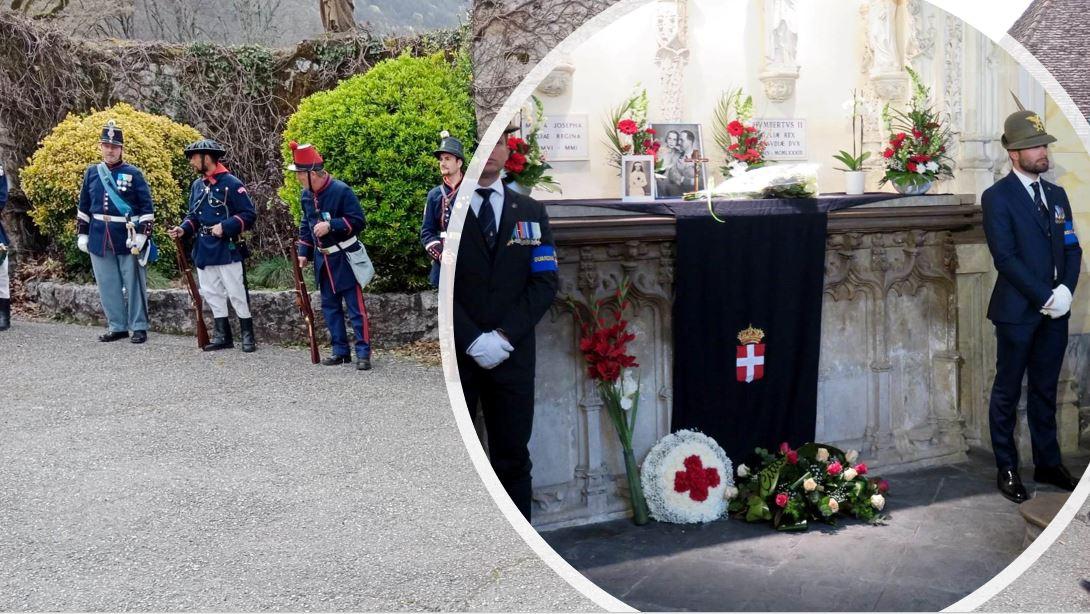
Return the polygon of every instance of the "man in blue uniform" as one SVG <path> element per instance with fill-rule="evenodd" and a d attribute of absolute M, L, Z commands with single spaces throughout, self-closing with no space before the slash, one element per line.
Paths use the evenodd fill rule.
<path fill-rule="evenodd" d="M 305 266 L 308 260 L 314 259 L 315 275 L 322 297 L 322 312 L 331 336 L 333 355 L 321 361 L 323 365 L 351 364 L 351 354 L 345 322 L 346 310 L 353 327 L 357 357 L 356 369 L 371 370 L 370 330 L 362 287 L 353 268 L 353 261 L 366 256 L 363 245 L 357 238 L 364 228 L 365 218 L 357 197 L 349 186 L 325 172 L 323 159 L 312 145 L 300 145 L 294 141 L 290 144 L 293 154 L 293 163 L 287 169 L 295 172 L 299 182 L 303 187 L 301 199 L 302 210 L 297 253 L 301 265 Z"/>
<path fill-rule="evenodd" d="M 450 136 L 449 132 L 444 131 L 440 134 L 442 139 L 439 148 L 433 153 L 438 160 L 442 183 L 429 191 L 420 234 L 422 244 L 433 261 L 429 279 L 432 286 L 437 288 L 439 284 L 440 264 L 448 223 L 463 175 L 464 159 L 463 145 L 459 140 Z"/>
<path fill-rule="evenodd" d="M 1067 343 L 1071 302 L 1080 271 L 1082 251 L 1073 227 L 1071 207 L 1064 189 L 1040 178 L 1049 168 L 1047 145 L 1057 140 L 1046 133 L 1040 116 L 1024 109 L 1007 117 L 1001 141 L 1011 160 L 1012 172 L 982 193 L 984 230 L 998 275 L 987 313 L 997 329 L 997 368 L 989 406 L 991 440 L 998 468 L 998 490 L 1015 503 L 1029 499 L 1018 472 L 1019 463 L 1014 432 L 1023 378 L 1028 373 L 1027 419 L 1031 438 L 1035 481 L 1073 491 L 1076 480 L 1062 464 L 1057 438 L 1056 403 L 1058 379 Z"/>
<path fill-rule="evenodd" d="M 9 270 L 9 240 L 4 230 L 1 219 L 0 222 L 0 331 L 7 330 L 10 326 L 10 293 Z M 0 214 L 7 204 L 9 190 L 7 177 L 2 165 L 0 165 Z"/>
<path fill-rule="evenodd" d="M 201 296 L 209 304 L 214 316 L 214 335 L 203 351 L 212 351 L 234 347 L 232 330 L 229 321 L 228 298 L 239 319 L 243 352 L 254 352 L 256 347 L 244 270 L 245 247 L 241 240 L 241 233 L 254 227 L 257 215 L 243 183 L 219 161 L 226 155 L 225 149 L 213 140 L 203 139 L 186 146 L 185 154 L 191 166 L 201 176 L 192 183 L 187 216 L 182 223 L 168 232 L 174 238 L 196 236 L 191 259 L 197 268 Z"/>
<path fill-rule="evenodd" d="M 101 131 L 99 147 L 103 162 L 89 166 L 86 171 L 79 199 L 77 214 L 78 248 L 90 256 L 103 307 L 107 320 L 107 332 L 99 337 L 100 341 L 109 342 L 128 337 L 132 330 L 131 343 L 144 343 L 147 337 L 146 265 L 154 251 L 150 239 L 154 216 L 150 189 L 140 170 L 122 160 L 124 138 L 122 129 L 111 119 Z"/>
<path fill-rule="evenodd" d="M 472 196 L 462 231 L 455 274 L 453 304 L 455 344 L 461 383 L 470 413 L 475 416 L 479 404 L 486 424 L 489 461 L 513 502 L 528 520 L 532 511 L 531 461 L 528 447 L 533 421 L 535 381 L 535 326 L 552 304 L 558 288 L 557 260 L 545 207 L 531 198 L 506 189 L 499 176 L 510 154 L 506 135 L 518 127 L 508 127 L 491 153 Z"/>

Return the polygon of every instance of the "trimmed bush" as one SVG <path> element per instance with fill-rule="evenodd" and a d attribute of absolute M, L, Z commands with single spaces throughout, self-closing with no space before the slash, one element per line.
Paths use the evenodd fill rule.
<path fill-rule="evenodd" d="M 430 262 L 419 243 L 419 233 L 427 192 L 441 181 L 433 152 L 440 142 L 440 132 L 446 130 L 463 141 L 467 151 L 472 151 L 475 135 L 475 117 L 470 94 L 470 74 L 468 58 L 461 57 L 452 65 L 440 54 L 424 57 L 403 56 L 381 62 L 364 74 L 343 81 L 335 89 L 306 97 L 289 121 L 283 138 L 284 161 L 291 161 L 290 140 L 314 144 L 325 160 L 326 171 L 351 186 L 361 201 L 367 221 L 362 237 L 377 271 L 373 289 L 379 291 L 426 289 Z M 299 221 L 300 186 L 289 171 L 280 193 Z"/>
<path fill-rule="evenodd" d="M 195 176 L 182 153 L 185 145 L 201 137 L 195 129 L 161 116 L 139 112 L 128 104 L 120 103 L 106 110 L 83 115 L 70 114 L 49 133 L 21 173 L 22 187 L 31 204 L 30 216 L 42 233 L 51 238 L 53 247 L 63 254 L 66 268 L 85 271 L 91 269 L 88 257 L 77 249 L 75 221 L 80 191 L 87 166 L 101 161 L 98 142 L 102 127 L 112 118 L 124 130 L 125 142 L 123 160 L 140 168 L 149 184 L 155 209 L 154 239 L 160 250 L 159 262 L 153 267 L 167 276 L 175 272 L 174 244 L 165 231 L 181 220 L 186 210 L 189 186 Z"/>

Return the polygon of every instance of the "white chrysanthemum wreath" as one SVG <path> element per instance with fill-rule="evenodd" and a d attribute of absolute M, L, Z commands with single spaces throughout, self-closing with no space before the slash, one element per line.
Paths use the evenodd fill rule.
<path fill-rule="evenodd" d="M 682 430 L 663 438 L 651 449 L 643 463 L 641 480 L 651 516 L 660 522 L 681 523 L 701 523 L 716 520 L 725 513 L 728 501 L 725 495 L 728 488 L 734 491 L 733 470 L 731 461 L 723 450 L 712 438 L 696 431 Z"/>

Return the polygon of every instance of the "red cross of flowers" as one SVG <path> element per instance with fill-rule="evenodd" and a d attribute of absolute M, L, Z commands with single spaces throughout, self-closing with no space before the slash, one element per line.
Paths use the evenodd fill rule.
<path fill-rule="evenodd" d="M 690 499 L 700 502 L 705 501 L 708 497 L 709 489 L 718 486 L 720 482 L 720 477 L 716 468 L 704 468 L 699 456 L 694 454 L 684 460 L 685 471 L 677 471 L 675 475 L 674 488 L 676 492 L 683 493 L 688 491 Z"/>

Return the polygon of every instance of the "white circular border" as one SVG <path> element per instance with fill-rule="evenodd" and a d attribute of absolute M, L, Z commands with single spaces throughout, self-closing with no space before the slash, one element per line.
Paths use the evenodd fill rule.
<path fill-rule="evenodd" d="M 519 535 L 539 557 L 574 588 L 599 606 L 610 611 L 637 611 L 593 583 L 560 557 L 524 518 L 507 495 L 491 467 L 476 434 L 460 384 L 453 336 L 453 273 L 470 195 L 462 192 L 456 201 L 448 228 L 439 287 L 439 333 L 445 380 L 455 420 L 474 466 L 496 504 Z M 1073 101 L 1047 69 L 1007 32 L 1030 4 L 1031 0 L 956 0 L 925 0 L 931 4 L 961 19 L 991 39 L 1012 56 L 1040 84 L 1072 126 L 1086 151 L 1090 153 L 1090 125 Z M 572 52 L 591 37 L 621 17 L 657 0 L 620 0 L 572 32 L 537 64 L 509 96 L 478 143 L 491 144 L 499 140 L 502 130 L 538 86 L 559 63 L 561 56 Z M 1090 480 L 1086 471 L 1076 489 L 1054 519 L 1035 541 L 1003 571 L 972 593 L 942 611 L 959 612 L 976 609 L 997 594 L 1025 571 L 1053 543 L 1074 517 L 1090 493 Z M 489 147 L 478 146 L 462 181 L 473 186 L 478 182 Z"/>
<path fill-rule="evenodd" d="M 722 518 L 727 510 L 728 501 L 723 497 L 726 489 L 734 486 L 732 462 L 720 445 L 712 438 L 698 431 L 690 430 L 681 430 L 664 436 L 652 447 L 643 462 L 641 480 L 651 517 L 661 522 L 680 524 L 703 524 Z M 674 491 L 672 477 L 676 471 L 685 471 L 684 460 L 693 454 L 712 457 L 706 460 L 716 463 L 707 465 L 715 468 L 721 473 L 719 485 L 709 489 L 707 500 L 700 502 L 692 501 L 688 492 L 680 493 Z M 679 508 L 687 508 L 683 513 L 700 517 L 694 518 L 683 518 Z"/>

